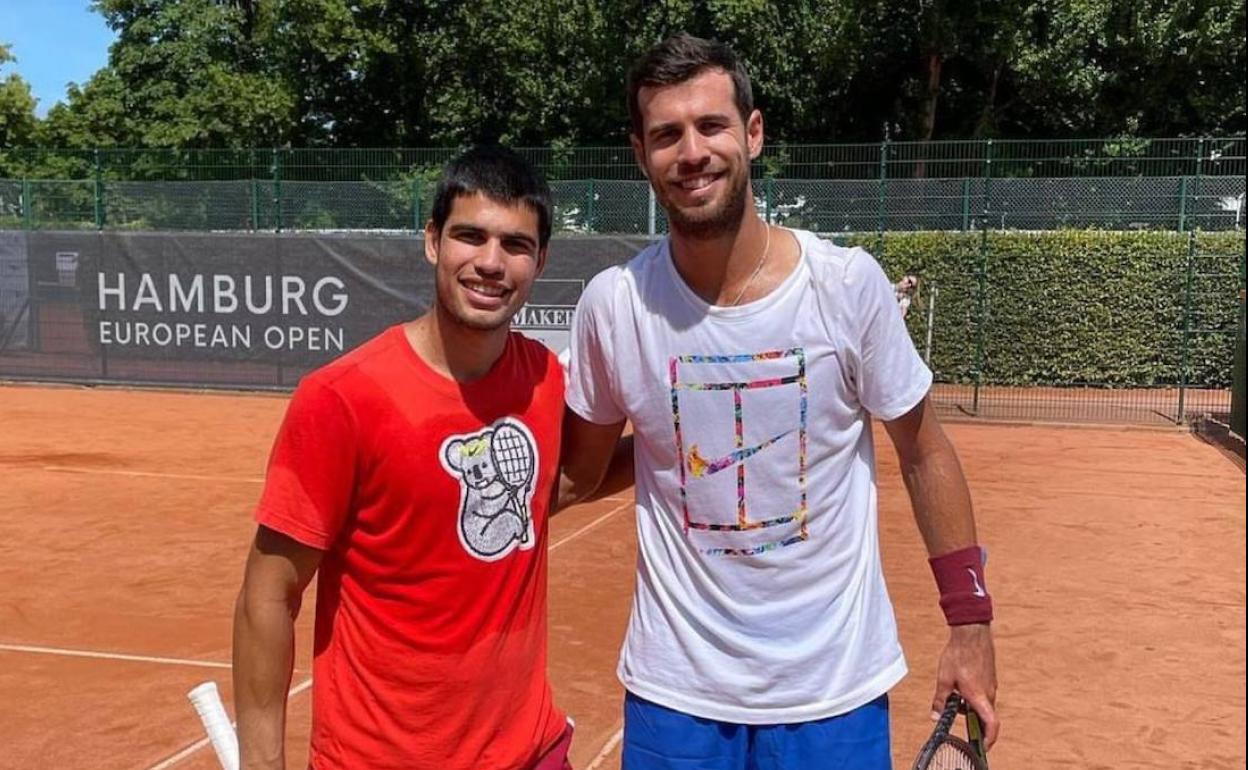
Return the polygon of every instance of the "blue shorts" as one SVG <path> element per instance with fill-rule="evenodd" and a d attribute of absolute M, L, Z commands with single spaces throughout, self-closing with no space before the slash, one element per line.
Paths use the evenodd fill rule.
<path fill-rule="evenodd" d="M 689 715 L 657 704 L 628 693 L 625 700 L 622 770 L 891 770 L 888 700 L 886 695 L 848 713 L 820 720 L 792 724 L 746 725 L 721 722 Z"/>

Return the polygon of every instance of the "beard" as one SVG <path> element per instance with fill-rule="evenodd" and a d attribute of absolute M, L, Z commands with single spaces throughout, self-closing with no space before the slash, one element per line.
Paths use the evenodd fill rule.
<path fill-rule="evenodd" d="M 714 237 L 736 230 L 742 222 L 747 203 L 749 184 L 749 177 L 741 177 L 731 186 L 722 202 L 717 205 L 699 208 L 683 209 L 672 204 L 670 200 L 656 192 L 656 196 L 666 212 L 669 220 L 670 229 L 690 238 L 703 239 Z"/>

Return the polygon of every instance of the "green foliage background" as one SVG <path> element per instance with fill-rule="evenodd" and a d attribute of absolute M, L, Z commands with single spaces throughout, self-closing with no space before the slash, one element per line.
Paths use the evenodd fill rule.
<path fill-rule="evenodd" d="M 742 56 L 752 76 L 770 140 L 795 143 L 879 142 L 886 131 L 896 140 L 1226 135 L 1245 131 L 1245 0 L 916 0 L 473 0 L 95 0 L 92 6 L 118 35 L 105 66 L 37 121 L 29 89 L 0 41 L 0 147 L 418 147 L 493 141 L 525 146 L 624 144 L 627 125 L 624 86 L 629 63 L 655 42 L 679 30 L 723 40 Z"/>
<path fill-rule="evenodd" d="M 943 381 L 974 382 L 982 318 L 983 383 L 1002 385 L 1087 385 L 1111 387 L 1147 387 L 1180 384 L 1186 360 L 1187 383 L 1207 387 L 1229 387 L 1238 309 L 1238 288 L 1243 287 L 1245 244 L 1242 232 L 1194 233 L 1067 230 L 1062 231 L 965 233 L 923 232 L 855 235 L 842 240 L 877 254 L 890 277 L 914 274 L 923 280 L 922 294 L 907 319 L 918 348 L 923 351 L 927 332 L 927 308 L 934 287 L 938 290 L 933 328 L 932 367 Z M 1188 284 L 1189 245 L 1192 250 L 1190 291 Z"/>

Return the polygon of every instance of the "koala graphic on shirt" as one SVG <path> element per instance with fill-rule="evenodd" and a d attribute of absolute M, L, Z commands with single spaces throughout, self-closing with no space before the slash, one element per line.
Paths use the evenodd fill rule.
<path fill-rule="evenodd" d="M 485 561 L 494 561 L 504 557 L 516 548 L 527 550 L 534 547 L 535 537 L 530 510 L 538 461 L 537 445 L 526 425 L 508 416 L 475 433 L 451 436 L 442 443 L 440 458 L 444 469 L 459 480 L 461 490 L 458 528 L 461 544 L 470 555 Z"/>

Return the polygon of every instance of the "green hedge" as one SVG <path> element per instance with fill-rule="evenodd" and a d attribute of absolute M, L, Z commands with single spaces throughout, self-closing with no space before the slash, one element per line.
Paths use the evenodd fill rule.
<path fill-rule="evenodd" d="M 917 346 L 923 351 L 927 330 L 927 307 L 934 287 L 939 290 L 933 324 L 932 366 L 942 381 L 973 382 L 975 378 L 980 289 L 979 268 L 983 266 L 983 384 L 1134 387 L 1178 385 L 1186 361 L 1188 384 L 1195 387 L 1228 387 L 1231 379 L 1239 291 L 1243 281 L 1245 245 L 1243 232 L 1188 233 L 1065 230 L 1061 231 L 968 233 L 916 232 L 854 235 L 837 240 L 875 252 L 891 277 L 914 273 L 923 280 L 920 302 L 908 318 Z"/>

